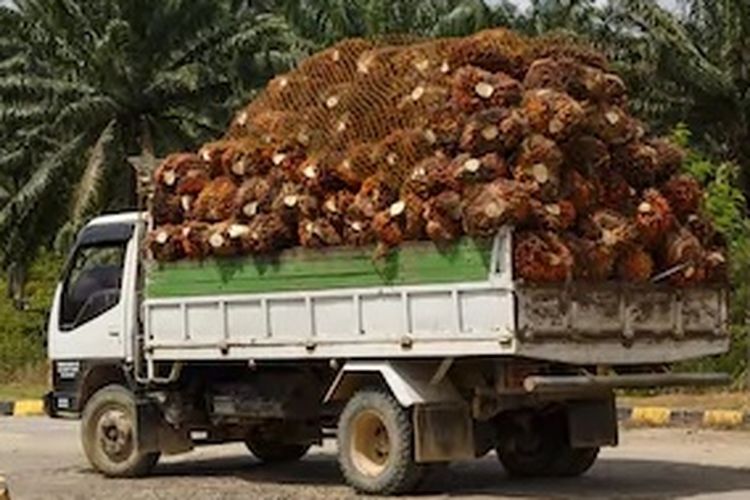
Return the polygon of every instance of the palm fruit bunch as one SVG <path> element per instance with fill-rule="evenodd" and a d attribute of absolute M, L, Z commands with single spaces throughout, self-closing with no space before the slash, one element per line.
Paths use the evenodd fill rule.
<path fill-rule="evenodd" d="M 702 209 L 703 193 L 700 183 L 683 172 L 684 152 L 669 140 L 650 135 L 647 128 L 629 112 L 626 86 L 601 53 L 562 36 L 530 38 L 499 28 L 463 38 L 346 40 L 306 59 L 297 68 L 270 81 L 265 90 L 238 112 L 224 137 L 191 153 L 173 153 L 154 173 L 150 204 L 153 228 L 146 242 L 154 258 L 160 261 L 267 254 L 294 247 L 372 246 L 375 259 L 412 240 L 430 240 L 443 247 L 462 237 L 490 238 L 504 225 L 514 226 L 515 278 L 531 282 L 597 281 L 648 282 L 657 277 L 679 286 L 726 280 L 726 245 Z"/>

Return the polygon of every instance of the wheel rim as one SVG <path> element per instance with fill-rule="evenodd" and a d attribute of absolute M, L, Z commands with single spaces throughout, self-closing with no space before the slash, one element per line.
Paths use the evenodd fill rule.
<path fill-rule="evenodd" d="M 350 450 L 353 465 L 362 474 L 369 477 L 374 477 L 379 475 L 386 469 L 390 455 L 390 449 L 391 445 L 388 431 L 383 420 L 379 414 L 373 411 L 365 411 L 356 416 L 352 424 L 352 436 Z"/>
<path fill-rule="evenodd" d="M 104 455 L 112 462 L 119 463 L 127 460 L 131 455 L 134 449 L 133 430 L 133 424 L 129 412 L 125 409 L 118 406 L 111 406 L 106 408 L 100 413 L 96 426 L 96 443 Z"/>

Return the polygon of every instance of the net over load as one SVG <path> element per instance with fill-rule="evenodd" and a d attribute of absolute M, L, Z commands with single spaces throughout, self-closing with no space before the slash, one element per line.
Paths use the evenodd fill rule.
<path fill-rule="evenodd" d="M 516 226 L 514 257 L 517 277 L 536 282 L 556 282 L 572 279 L 644 282 L 667 270 L 673 284 L 685 285 L 726 278 L 725 246 L 701 210 L 702 188 L 692 179 L 680 173 L 684 152 L 667 140 L 648 136 L 643 125 L 629 114 L 624 81 L 608 70 L 607 60 L 595 51 L 553 38 L 526 39 L 507 30 L 492 30 L 468 37 L 394 44 L 356 39 L 344 41 L 303 61 L 297 69 L 272 80 L 264 91 L 235 117 L 224 139 L 204 145 L 197 153 L 171 154 L 156 171 L 151 210 L 154 228 L 148 239 L 150 251 L 158 261 L 273 253 L 288 247 L 375 246 L 375 258 L 407 240 L 430 239 L 443 246 L 463 236 L 488 238 L 506 223 Z"/>

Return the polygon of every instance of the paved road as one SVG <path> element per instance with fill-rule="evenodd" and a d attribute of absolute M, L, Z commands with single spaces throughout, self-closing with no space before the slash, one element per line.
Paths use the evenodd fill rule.
<path fill-rule="evenodd" d="M 239 445 L 204 448 L 191 454 L 166 459 L 158 467 L 153 477 L 137 480 L 107 480 L 94 473 L 85 462 L 77 441 L 77 423 L 36 418 L 21 419 L 0 418 L 0 472 L 7 476 L 13 500 L 56 499 L 150 500 L 173 499 L 187 500 L 252 499 L 351 498 L 353 493 L 341 484 L 332 444 L 316 449 L 301 463 L 275 467 L 261 466 Z M 457 464 L 432 480 L 420 498 L 633 498 L 750 498 L 750 433 L 695 431 L 671 429 L 651 430 L 626 430 L 621 434 L 622 447 L 605 451 L 588 476 L 574 480 L 512 481 L 505 479 L 493 455 L 479 461 Z"/>

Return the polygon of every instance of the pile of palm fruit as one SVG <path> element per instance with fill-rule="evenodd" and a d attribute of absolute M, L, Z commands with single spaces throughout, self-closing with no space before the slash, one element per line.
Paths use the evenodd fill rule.
<path fill-rule="evenodd" d="M 153 226 L 147 245 L 158 261 L 275 253 L 289 247 L 374 246 L 376 259 L 407 240 L 431 240 L 441 247 L 462 237 L 489 238 L 503 225 L 514 225 L 515 277 L 532 282 L 560 282 L 571 280 L 646 282 L 658 276 L 679 286 L 726 279 L 725 245 L 701 209 L 703 194 L 699 183 L 680 172 L 685 153 L 668 140 L 649 136 L 643 124 L 629 114 L 625 85 L 598 51 L 557 38 L 526 38 L 506 30 L 491 30 L 470 37 L 400 43 L 356 39 L 344 41 L 303 61 L 297 69 L 275 78 L 260 95 L 236 115 L 225 137 L 192 153 L 173 154 L 156 170 L 150 207 Z"/>

